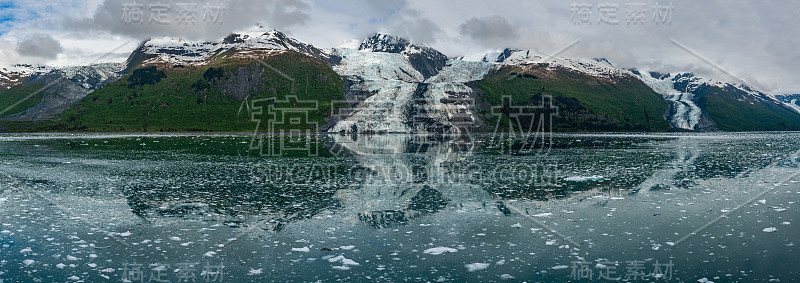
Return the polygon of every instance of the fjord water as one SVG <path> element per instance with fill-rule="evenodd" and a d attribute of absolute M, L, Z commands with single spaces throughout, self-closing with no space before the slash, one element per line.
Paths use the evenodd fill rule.
<path fill-rule="evenodd" d="M 275 143 L 277 137 L 241 135 L 2 135 L 0 143 L 0 280 L 41 282 L 181 280 L 194 278 L 196 282 L 327 281 L 497 281 L 515 279 L 522 281 L 584 281 L 618 277 L 632 281 L 776 281 L 787 282 L 800 277 L 796 267 L 798 224 L 800 133 L 735 133 L 727 134 L 558 134 L 534 146 L 486 135 L 455 139 L 416 135 L 343 135 L 297 136 L 284 143 Z"/>

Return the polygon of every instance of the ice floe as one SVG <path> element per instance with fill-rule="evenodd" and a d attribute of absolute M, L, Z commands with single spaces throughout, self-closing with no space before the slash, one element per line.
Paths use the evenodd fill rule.
<path fill-rule="evenodd" d="M 487 269 L 490 265 L 489 263 L 471 263 L 469 264 L 465 264 L 466 269 L 467 267 L 468 272 L 472 272 L 476 271 L 483 270 Z"/>
<path fill-rule="evenodd" d="M 436 255 L 440 255 L 446 253 L 454 253 L 458 251 L 458 250 L 453 248 L 445 247 L 439 246 L 441 247 L 437 247 L 424 250 L 423 253 L 427 254 Z"/>

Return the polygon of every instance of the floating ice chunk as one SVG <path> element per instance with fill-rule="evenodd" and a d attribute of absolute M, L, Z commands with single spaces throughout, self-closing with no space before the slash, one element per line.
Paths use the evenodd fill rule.
<path fill-rule="evenodd" d="M 777 231 L 778 229 L 774 227 L 767 227 L 769 228 L 765 228 L 761 231 L 765 232 L 770 233 Z"/>
<path fill-rule="evenodd" d="M 341 261 L 343 265 L 358 265 L 360 264 L 350 259 L 345 258 L 343 255 L 341 255 L 331 258 L 328 259 L 329 262 L 336 262 Z"/>
<path fill-rule="evenodd" d="M 35 261 L 30 259 L 27 259 L 23 261 L 23 265 L 24 264 L 27 266 L 29 266 L 35 263 Z"/>
<path fill-rule="evenodd" d="M 263 273 L 263 269 L 259 268 L 260 269 L 253 269 L 251 268 L 248 273 L 249 276 L 258 275 L 259 275 Z"/>
<path fill-rule="evenodd" d="M 565 269 L 569 267 L 570 266 L 564 265 L 558 265 L 553 267 L 550 269 L 556 270 Z"/>
<path fill-rule="evenodd" d="M 298 248 L 292 248 L 291 251 L 296 252 L 310 252 L 310 251 L 309 247 L 305 246 L 306 247 Z"/>
<path fill-rule="evenodd" d="M 760 200 L 758 200 L 759 203 L 764 204 L 766 203 L 766 200 L 764 199 Z"/>
<path fill-rule="evenodd" d="M 551 216 L 554 214 L 547 212 L 549 213 L 541 213 L 533 215 L 535 217 L 546 217 Z"/>
<path fill-rule="evenodd" d="M 179 237 L 174 236 L 169 238 L 171 239 L 169 240 L 177 241 L 181 241 L 181 238 Z"/>
<path fill-rule="evenodd" d="M 62 263 L 59 263 L 55 265 L 56 267 L 60 269 L 64 269 L 66 266 L 66 265 Z"/>
<path fill-rule="evenodd" d="M 351 268 L 347 266 L 343 265 L 341 266 L 335 266 L 331 267 L 334 269 L 341 270 L 350 270 Z"/>
<path fill-rule="evenodd" d="M 125 231 L 127 232 L 119 233 L 118 235 L 123 237 L 127 237 L 132 235 L 133 234 L 129 231 Z"/>
<path fill-rule="evenodd" d="M 343 250 L 351 250 L 355 248 L 355 246 L 353 245 L 350 245 L 346 246 L 340 246 L 339 248 Z"/>
<path fill-rule="evenodd" d="M 504 274 L 500 275 L 500 277 L 502 280 L 514 280 L 515 278 L 515 277 L 509 274 Z"/>
<path fill-rule="evenodd" d="M 710 281 L 710 280 L 704 277 L 705 278 L 698 279 L 697 282 L 704 283 L 714 283 L 714 281 Z"/>
<path fill-rule="evenodd" d="M 33 250 L 29 247 L 26 248 L 21 250 L 20 253 L 31 253 L 32 251 Z"/>
<path fill-rule="evenodd" d="M 790 225 L 790 222 L 786 221 L 788 222 L 783 222 L 780 224 L 785 225 Z"/>
<path fill-rule="evenodd" d="M 216 252 L 212 251 L 209 251 L 205 253 L 204 256 L 205 257 L 214 257 L 215 254 L 216 256 Z"/>
<path fill-rule="evenodd" d="M 676 244 L 673 242 L 666 242 L 666 244 L 670 246 L 674 246 Z"/>
<path fill-rule="evenodd" d="M 343 264 L 348 265 L 358 265 L 360 264 L 350 259 L 343 258 L 342 261 Z"/>
<path fill-rule="evenodd" d="M 439 246 L 441 247 L 437 247 L 424 250 L 423 253 L 427 254 L 436 255 L 440 255 L 446 253 L 453 253 L 458 251 L 458 250 L 453 248 L 445 247 Z"/>
<path fill-rule="evenodd" d="M 77 276 L 73 275 L 73 276 L 68 277 L 69 280 L 76 281 L 80 280 L 81 279 Z"/>
<path fill-rule="evenodd" d="M 491 265 L 488 263 L 472 263 L 470 264 L 465 264 L 466 269 L 467 267 L 468 272 L 472 272 L 486 269 Z"/>
<path fill-rule="evenodd" d="M 70 261 L 76 261 L 80 259 L 76 257 L 71 255 L 69 255 L 65 258 Z"/>
<path fill-rule="evenodd" d="M 516 228 L 520 228 L 523 226 L 519 223 L 517 223 L 512 225 L 511 226 L 511 227 Z"/>
<path fill-rule="evenodd" d="M 595 181 L 596 182 L 601 181 L 605 178 L 602 176 L 597 175 L 594 175 L 590 176 L 576 176 L 568 177 L 563 179 L 564 181 L 579 182 Z"/>
<path fill-rule="evenodd" d="M 622 200 L 625 198 L 623 197 L 612 197 L 609 199 L 614 200 Z"/>
<path fill-rule="evenodd" d="M 778 208 L 774 209 L 774 211 L 779 212 L 783 212 L 787 210 L 788 209 L 782 208 Z"/>
<path fill-rule="evenodd" d="M 547 240 L 546 243 L 546 245 L 551 246 L 549 245 L 553 245 L 557 242 L 554 240 Z"/>

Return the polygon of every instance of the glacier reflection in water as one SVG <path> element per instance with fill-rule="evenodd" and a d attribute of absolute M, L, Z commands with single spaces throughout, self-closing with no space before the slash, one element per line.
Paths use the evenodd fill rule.
<path fill-rule="evenodd" d="M 262 156 L 250 147 L 251 136 L 231 135 L 8 135 L 0 136 L 0 222 L 0 255 L 8 262 L 0 265 L 0 278 L 16 281 L 58 281 L 73 276 L 90 281 L 120 279 L 123 263 L 172 264 L 223 260 L 230 265 L 227 280 L 328 280 L 369 277 L 390 280 L 500 280 L 502 275 L 548 281 L 568 278 L 572 261 L 603 259 L 623 261 L 655 259 L 674 262 L 677 282 L 718 276 L 734 280 L 794 278 L 798 272 L 787 265 L 796 254 L 790 235 L 796 232 L 797 173 L 800 150 L 798 133 L 693 135 L 585 134 L 555 134 L 547 152 L 506 151 L 518 143 L 506 140 L 498 146 L 489 135 L 474 135 L 467 140 L 438 135 L 327 135 L 294 137 L 320 147 L 315 155 Z M 737 212 L 694 234 L 695 230 L 730 211 Z M 731 264 L 744 256 L 745 264 Z"/>

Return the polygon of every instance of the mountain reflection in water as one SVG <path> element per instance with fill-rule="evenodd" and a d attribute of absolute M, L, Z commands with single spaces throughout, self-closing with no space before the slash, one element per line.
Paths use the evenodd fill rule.
<path fill-rule="evenodd" d="M 179 166 L 165 177 L 162 166 L 152 170 L 143 168 L 126 187 L 125 193 L 134 212 L 146 220 L 167 217 L 199 217 L 221 221 L 230 226 L 273 231 L 279 231 L 289 223 L 311 218 L 325 211 L 333 211 L 338 217 L 353 218 L 375 228 L 395 227 L 440 211 L 449 206 L 463 208 L 492 206 L 505 214 L 511 213 L 504 203 L 510 201 L 546 202 L 552 199 L 585 199 L 598 194 L 613 196 L 643 194 L 657 190 L 690 189 L 695 179 L 731 178 L 777 162 L 791 145 L 775 143 L 781 148 L 767 148 L 734 158 L 736 144 L 759 142 L 746 139 L 706 139 L 693 137 L 645 136 L 610 137 L 601 135 L 564 135 L 556 137 L 548 153 L 526 153 L 506 154 L 488 137 L 479 136 L 468 141 L 433 135 L 328 135 L 307 137 L 326 149 L 318 156 L 263 157 L 259 156 L 225 156 L 230 160 Z"/>

